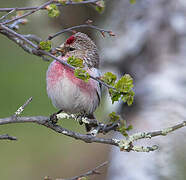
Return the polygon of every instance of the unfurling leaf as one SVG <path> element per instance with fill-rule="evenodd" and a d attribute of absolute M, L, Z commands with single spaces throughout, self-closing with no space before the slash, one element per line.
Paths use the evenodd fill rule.
<path fill-rule="evenodd" d="M 50 4 L 52 5 L 48 5 L 46 8 L 48 11 L 48 16 L 51 17 L 58 17 L 60 13 L 59 9 L 58 8 L 55 4 Z"/>
<path fill-rule="evenodd" d="M 78 78 L 84 80 L 85 82 L 89 82 L 88 81 L 90 77 L 89 73 L 87 72 L 85 72 L 87 71 L 83 69 L 78 67 L 78 69 L 77 67 L 74 71 L 74 75 Z"/>
<path fill-rule="evenodd" d="M 51 49 L 51 41 L 41 41 L 39 45 L 39 48 L 46 51 L 50 51 Z"/>
<path fill-rule="evenodd" d="M 133 129 L 133 126 L 131 125 L 129 125 L 126 130 L 129 131 Z"/>
<path fill-rule="evenodd" d="M 83 62 L 83 60 L 75 57 L 73 56 L 71 57 L 69 57 L 67 61 L 67 63 L 75 67 L 83 68 L 84 67 Z"/>
<path fill-rule="evenodd" d="M 133 103 L 134 97 L 134 93 L 132 89 L 133 87 L 133 81 L 132 77 L 128 74 L 126 74 L 119 79 L 115 84 L 115 82 L 117 78 L 116 75 L 115 75 L 110 72 L 106 72 L 100 79 L 109 85 L 113 86 L 116 89 L 109 89 L 109 93 L 112 101 L 112 105 L 115 101 L 119 101 L 121 97 L 121 99 L 125 104 L 126 102 L 129 106 Z"/>
<path fill-rule="evenodd" d="M 126 128 L 123 126 L 119 128 L 119 132 L 124 136 L 128 136 L 128 133 L 126 132 Z"/>
<path fill-rule="evenodd" d="M 129 125 L 127 128 L 127 125 L 126 120 L 119 121 L 121 122 L 121 125 L 118 130 L 119 130 L 120 133 L 125 136 L 129 136 L 128 135 L 127 131 L 129 131 L 133 128 L 132 125 Z"/>
<path fill-rule="evenodd" d="M 128 74 L 126 74 L 119 80 L 118 81 L 115 85 L 114 87 L 115 87 L 117 91 L 125 93 L 129 92 L 133 87 L 133 81 L 132 77 Z"/>
<path fill-rule="evenodd" d="M 109 114 L 110 122 L 114 122 L 119 120 L 120 119 L 119 115 L 118 115 L 114 112 L 113 112 Z"/>
<path fill-rule="evenodd" d="M 120 97 L 121 97 L 121 93 L 116 91 L 112 89 L 109 89 L 109 93 L 112 101 L 112 105 L 115 101 L 119 101 Z"/>
<path fill-rule="evenodd" d="M 101 1 L 96 2 L 96 11 L 100 13 L 102 13 L 103 12 L 105 8 L 105 4 L 104 0 L 99 0 Z"/>
<path fill-rule="evenodd" d="M 110 72 L 106 72 L 101 78 L 101 80 L 108 84 L 109 85 L 114 86 L 114 84 L 117 78 L 115 74 L 114 76 L 114 74 Z"/>
<path fill-rule="evenodd" d="M 130 90 L 132 91 L 130 91 L 126 94 L 123 94 L 123 96 L 121 98 L 123 102 L 127 102 L 128 106 L 132 105 L 134 99 L 134 95 L 135 95 L 134 91 Z"/>

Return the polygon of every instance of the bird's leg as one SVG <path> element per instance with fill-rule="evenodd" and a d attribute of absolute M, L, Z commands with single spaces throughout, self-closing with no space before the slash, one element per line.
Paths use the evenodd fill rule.
<path fill-rule="evenodd" d="M 58 121 L 57 114 L 61 113 L 63 110 L 62 109 L 58 111 L 59 112 L 54 113 L 51 115 L 50 116 L 50 121 L 52 124 L 56 124 Z"/>
<path fill-rule="evenodd" d="M 92 128 L 93 127 L 97 127 L 97 123 L 95 121 L 93 122 L 89 121 L 91 120 L 95 120 L 95 117 L 91 114 L 92 115 L 88 115 L 84 112 L 85 113 L 81 113 L 77 114 L 77 118 L 80 125 L 85 124 L 86 131 L 89 132 Z M 89 123 L 84 122 L 82 119 L 87 119 L 87 120 Z"/>
<path fill-rule="evenodd" d="M 97 122 L 96 124 L 86 123 L 85 122 L 85 127 L 87 132 L 90 132 L 92 128 L 94 128 L 98 126 Z M 91 120 L 95 120 L 95 116 L 92 114 L 88 114 L 90 115 L 86 115 L 87 118 Z"/>
<path fill-rule="evenodd" d="M 80 113 L 78 114 L 77 115 L 77 119 L 80 125 L 84 124 L 83 123 L 82 118 L 85 118 L 85 114 Z"/>

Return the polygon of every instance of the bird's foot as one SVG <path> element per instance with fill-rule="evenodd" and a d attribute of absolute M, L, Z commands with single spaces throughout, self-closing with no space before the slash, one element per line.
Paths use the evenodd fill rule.
<path fill-rule="evenodd" d="M 58 122 L 57 113 L 52 113 L 54 114 L 50 115 L 50 121 L 52 124 L 56 124 Z"/>
<path fill-rule="evenodd" d="M 50 122 L 55 125 L 56 123 L 57 125 L 58 119 L 57 114 L 61 113 L 63 111 L 61 110 L 56 113 L 52 113 L 54 114 L 50 115 Z"/>
<path fill-rule="evenodd" d="M 77 119 L 80 125 L 83 125 L 82 117 L 83 118 L 87 117 L 85 115 L 85 114 L 80 113 L 76 115 L 77 117 Z"/>

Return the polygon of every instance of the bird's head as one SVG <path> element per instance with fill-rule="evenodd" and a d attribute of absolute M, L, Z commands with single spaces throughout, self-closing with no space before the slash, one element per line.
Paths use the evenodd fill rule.
<path fill-rule="evenodd" d="M 93 67 L 98 68 L 99 64 L 99 57 L 97 48 L 95 44 L 86 34 L 79 32 L 71 36 L 56 50 L 61 51 L 64 56 L 74 56 L 83 60 L 85 65 L 86 65 L 89 67 Z"/>

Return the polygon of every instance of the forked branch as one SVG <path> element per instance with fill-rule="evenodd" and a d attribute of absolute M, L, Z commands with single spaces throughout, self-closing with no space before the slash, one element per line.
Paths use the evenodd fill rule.
<path fill-rule="evenodd" d="M 97 170 L 101 168 L 102 168 L 102 167 L 107 165 L 108 163 L 108 161 L 105 162 L 101 164 L 89 171 L 85 173 L 78 176 L 75 176 L 71 178 L 66 179 L 62 178 L 58 178 L 55 180 L 80 180 L 84 177 L 92 176 L 93 175 L 100 175 L 101 173 Z M 53 180 L 53 179 L 47 176 L 43 178 L 45 179 L 43 180 Z"/>
<path fill-rule="evenodd" d="M 121 151 L 125 151 L 130 152 L 128 151 L 143 152 L 148 152 L 153 151 L 158 149 L 158 145 L 151 146 L 153 147 L 136 146 L 135 147 L 133 143 L 141 139 L 150 139 L 157 136 L 164 136 L 176 130 L 186 126 L 186 121 L 184 121 L 176 125 L 158 131 L 146 132 L 142 132 L 131 135 L 127 138 L 123 138 L 122 140 L 118 139 L 108 138 L 104 138 L 93 136 L 89 134 L 83 134 L 69 130 L 59 125 L 58 125 L 51 123 L 50 118 L 45 116 L 20 117 L 16 116 L 13 115 L 13 116 L 5 118 L 0 119 L 0 125 L 16 123 L 36 123 L 40 125 L 44 126 L 56 132 L 73 138 L 79 140 L 83 141 L 87 143 L 91 143 L 95 142 L 97 143 L 113 145 L 119 147 Z M 26 104 L 27 105 L 31 102 L 30 98 L 22 107 Z M 20 112 L 19 110 L 20 108 L 17 110 Z"/>

